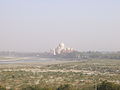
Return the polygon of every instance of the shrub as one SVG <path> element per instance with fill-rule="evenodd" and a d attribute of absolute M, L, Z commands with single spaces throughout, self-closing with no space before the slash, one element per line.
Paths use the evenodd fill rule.
<path fill-rule="evenodd" d="M 0 86 L 0 90 L 6 90 L 4 87 Z"/>
<path fill-rule="evenodd" d="M 57 90 L 72 90 L 70 86 L 71 85 L 65 84 L 67 85 L 62 85 L 57 88 Z"/>
<path fill-rule="evenodd" d="M 102 83 L 97 86 L 97 90 L 120 90 L 120 85 L 109 82 L 105 81 L 102 82 Z"/>

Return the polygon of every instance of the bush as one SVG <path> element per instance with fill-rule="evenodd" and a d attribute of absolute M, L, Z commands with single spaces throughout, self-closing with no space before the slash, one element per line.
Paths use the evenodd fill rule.
<path fill-rule="evenodd" d="M 71 85 L 65 84 L 67 85 L 61 85 L 61 86 L 56 89 L 58 90 L 72 90 L 70 86 Z"/>
<path fill-rule="evenodd" d="M 97 90 L 120 90 L 120 85 L 109 82 L 105 81 L 102 82 L 102 83 L 97 86 Z"/>
<path fill-rule="evenodd" d="M 6 90 L 4 87 L 0 86 L 0 90 Z"/>
<path fill-rule="evenodd" d="M 39 85 L 36 85 L 32 86 L 27 86 L 21 89 L 24 90 L 53 90 L 53 89 L 45 87 L 40 87 Z"/>

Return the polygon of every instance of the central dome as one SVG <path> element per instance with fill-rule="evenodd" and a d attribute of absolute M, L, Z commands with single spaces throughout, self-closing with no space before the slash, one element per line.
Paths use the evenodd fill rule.
<path fill-rule="evenodd" d="M 65 46 L 64 43 L 60 43 L 59 45 L 60 47 L 64 47 Z"/>
<path fill-rule="evenodd" d="M 64 43 L 60 43 L 59 45 L 60 49 L 64 49 L 65 47 Z"/>

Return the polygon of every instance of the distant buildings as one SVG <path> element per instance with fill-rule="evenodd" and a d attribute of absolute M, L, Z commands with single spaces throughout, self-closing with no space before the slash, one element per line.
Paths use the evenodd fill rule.
<path fill-rule="evenodd" d="M 69 53 L 74 51 L 74 49 L 72 48 L 65 48 L 65 47 L 64 43 L 60 43 L 55 49 L 51 50 L 50 49 L 50 53 L 53 53 L 51 54 L 56 55 L 64 53 Z"/>

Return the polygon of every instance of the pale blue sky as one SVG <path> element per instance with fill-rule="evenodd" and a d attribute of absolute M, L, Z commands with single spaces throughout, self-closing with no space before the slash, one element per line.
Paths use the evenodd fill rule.
<path fill-rule="evenodd" d="M 48 49 L 53 48 L 60 42 L 63 42 L 68 46 L 72 47 L 81 51 L 95 50 L 102 51 L 120 51 L 120 0 L 0 0 L 0 51 L 2 50 L 19 51 L 34 51 L 38 52 L 50 50 Z"/>

